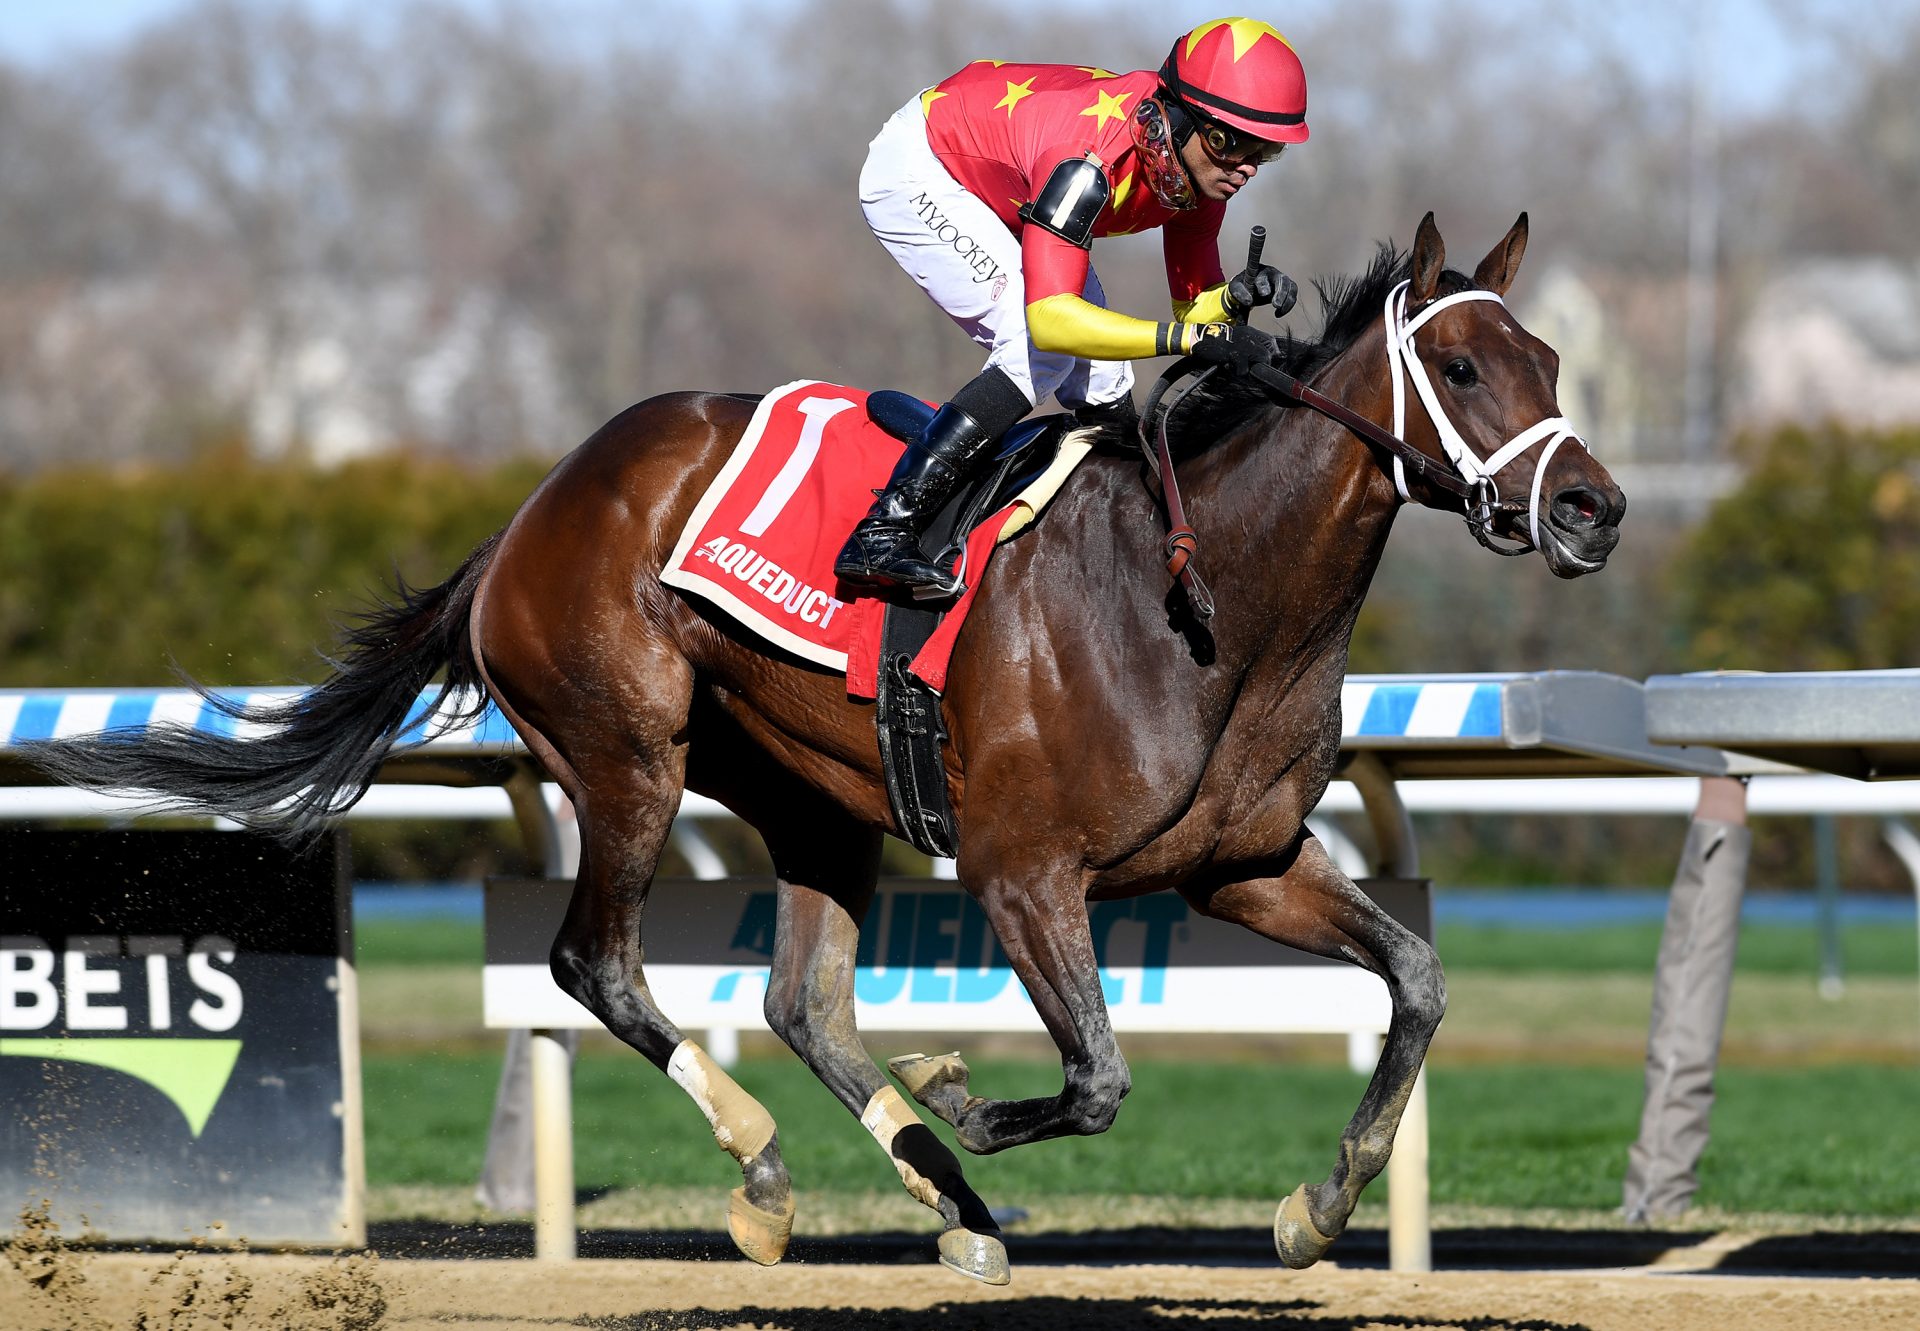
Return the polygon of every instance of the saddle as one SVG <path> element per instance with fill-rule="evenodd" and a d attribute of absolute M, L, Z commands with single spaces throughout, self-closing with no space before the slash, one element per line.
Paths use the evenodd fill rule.
<path fill-rule="evenodd" d="M 957 845 L 955 820 L 947 792 L 943 754 L 946 738 L 939 695 L 908 668 L 948 612 L 946 608 L 888 600 L 884 609 L 876 694 L 876 724 L 884 777 L 890 804 L 902 836 L 923 853 L 951 858 Z M 1073 417 L 1061 413 L 1023 421 L 1007 432 L 985 471 L 964 486 L 936 516 L 923 537 L 923 549 L 940 565 L 965 556 L 965 537 L 979 522 L 1009 501 L 1050 464 Z M 919 438 L 935 410 L 911 394 L 885 389 L 868 395 L 869 419 L 893 436 L 909 443 Z"/>

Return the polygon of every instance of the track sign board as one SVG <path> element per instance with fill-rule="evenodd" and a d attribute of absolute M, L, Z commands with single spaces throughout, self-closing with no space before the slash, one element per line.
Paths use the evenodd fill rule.
<path fill-rule="evenodd" d="M 209 831 L 9 831 L 0 834 L 0 1202 L 13 1214 L 45 1197 L 65 1233 L 122 1241 L 242 1240 L 264 1244 L 359 1246 L 365 1242 L 357 1019 L 350 933 L 348 862 L 344 833 L 299 852 L 258 833 Z"/>
<path fill-rule="evenodd" d="M 1202 917 L 1177 893 L 1089 903 L 1089 923 L 1112 1025 L 1122 1032 L 1384 1033 L 1392 1015 L 1384 981 L 1356 966 L 1279 946 L 1238 926 Z M 855 972 L 856 1021 L 869 1031 L 1040 1031 L 1044 1028 L 978 905 L 955 882 L 938 880 L 884 880 L 862 925 Z M 644 929 L 647 985 L 663 1012 L 681 1028 L 764 1026 L 762 1010 L 775 933 L 776 889 L 770 879 L 662 879 L 650 890 Z M 546 956 L 564 915 L 570 882 L 499 878 L 486 883 L 484 1005 L 488 1026 L 515 1028 L 598 1027 L 597 1019 L 552 983 Z M 1432 940 L 1431 886 L 1424 880 L 1367 879 L 1360 885 L 1389 913 L 1422 938 Z"/>

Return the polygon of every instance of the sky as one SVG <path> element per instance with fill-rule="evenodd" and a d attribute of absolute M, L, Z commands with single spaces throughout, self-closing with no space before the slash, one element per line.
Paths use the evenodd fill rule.
<path fill-rule="evenodd" d="M 1808 37 L 1836 15 L 1862 9 L 1843 0 L 1690 0 L 1695 11 L 1713 10 L 1716 84 L 1722 109 L 1732 114 L 1774 104 L 1800 87 L 1820 44 Z M 190 5 L 194 0 L 0 0 L 0 57 L 43 66 L 90 47 L 114 43 L 159 18 Z M 1670 40 L 1680 26 L 1670 4 L 1649 3 L 1593 6 L 1586 0 L 1565 0 L 1564 5 L 1537 4 L 1549 21 L 1555 9 L 1580 10 L 1582 21 L 1614 24 L 1630 43 L 1644 34 L 1647 60 L 1670 67 L 1685 57 L 1685 47 Z M 585 13 L 616 14 L 626 22 L 643 21 L 664 10 L 681 18 L 688 9 L 649 0 L 559 0 L 550 6 L 523 2 L 521 7 L 538 11 L 549 7 L 575 18 Z M 1162 0 L 1153 7 L 1166 17 L 1169 32 L 1177 32 L 1221 13 L 1222 0 Z M 333 16 L 374 15 L 386 7 L 385 0 L 300 0 L 310 9 Z M 1339 0 L 1282 0 L 1248 7 L 1285 29 L 1284 11 L 1322 8 Z M 742 0 L 705 0 L 703 19 L 746 7 Z M 1092 8 L 1103 0 L 1055 0 L 1071 7 Z M 761 0 L 774 9 L 799 4 L 805 0 Z M 457 0 L 483 10 L 499 0 Z"/>

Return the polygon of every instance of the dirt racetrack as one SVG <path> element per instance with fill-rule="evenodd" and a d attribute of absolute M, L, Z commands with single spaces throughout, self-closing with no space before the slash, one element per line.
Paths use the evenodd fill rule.
<path fill-rule="evenodd" d="M 0 1327 L 8 1331 L 162 1331 L 269 1327 L 311 1331 L 433 1331 L 465 1327 L 507 1331 L 776 1328 L 780 1331 L 876 1331 L 880 1328 L 1054 1331 L 1085 1327 L 1116 1331 L 1250 1331 L 1254 1328 L 1326 1331 L 1805 1331 L 1811 1328 L 1910 1328 L 1920 1325 L 1920 1279 L 1710 1274 L 1653 1267 L 1570 1271 L 1453 1271 L 1414 1276 L 1325 1264 L 1305 1273 L 1258 1265 L 1020 1265 L 1007 1289 L 979 1287 L 932 1264 L 801 1263 L 763 1270 L 737 1260 L 599 1259 L 549 1266 L 522 1259 L 430 1260 L 68 1252 L 59 1278 L 33 1289 L 18 1266 L 0 1270 Z"/>

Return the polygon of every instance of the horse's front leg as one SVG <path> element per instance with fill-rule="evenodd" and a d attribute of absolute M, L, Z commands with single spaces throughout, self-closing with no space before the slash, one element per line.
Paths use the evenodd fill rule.
<path fill-rule="evenodd" d="M 987 1154 L 1032 1141 L 1068 1135 L 1093 1135 L 1110 1127 L 1130 1086 L 1130 1074 L 1113 1035 L 1094 951 L 1084 894 L 1070 874 L 1048 879 L 1068 885 L 1052 892 L 1010 883 L 994 885 L 980 893 L 981 904 L 1007 956 L 1063 1057 L 1064 1085 L 1059 1095 L 1021 1100 L 990 1100 L 969 1094 L 969 1069 L 956 1053 L 931 1057 L 915 1054 L 892 1059 L 888 1065 L 917 1100 L 952 1126 L 961 1144 L 974 1153 Z"/>
<path fill-rule="evenodd" d="M 1190 884 L 1181 889 L 1196 909 L 1209 916 L 1238 923 L 1274 941 L 1318 955 L 1344 960 L 1371 970 L 1386 981 L 1392 1000 L 1392 1020 L 1373 1076 L 1340 1141 L 1339 1156 L 1330 1176 L 1316 1187 L 1304 1184 L 1281 1204 L 1274 1223 L 1277 1253 L 1289 1267 L 1305 1268 L 1318 1260 L 1346 1225 L 1365 1187 L 1383 1170 L 1429 1044 L 1445 1010 L 1447 992 L 1434 948 L 1396 922 L 1334 865 L 1316 838 L 1302 837 L 1291 861 L 1277 876 Z"/>

